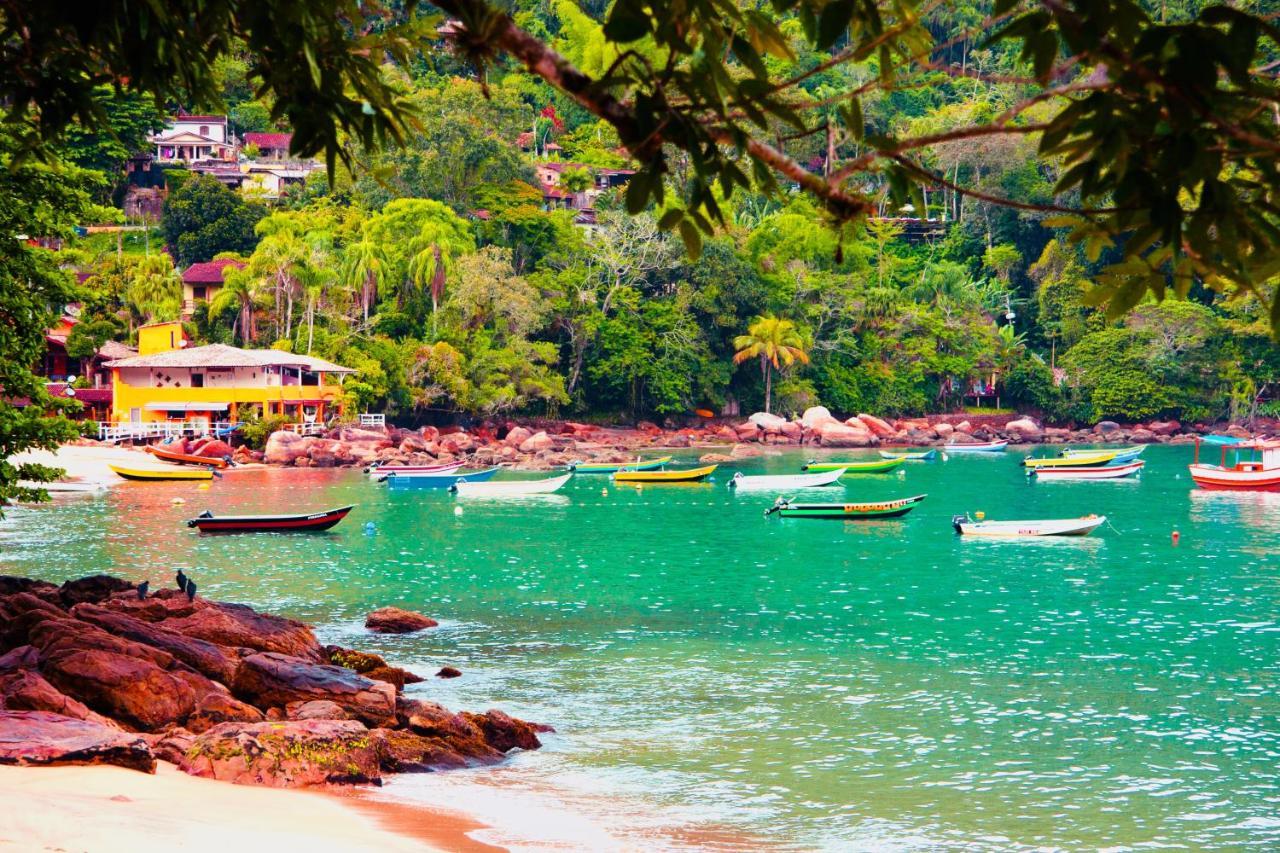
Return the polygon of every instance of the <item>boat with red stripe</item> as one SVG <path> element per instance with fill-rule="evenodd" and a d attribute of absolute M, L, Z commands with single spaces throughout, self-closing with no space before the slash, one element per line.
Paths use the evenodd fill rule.
<path fill-rule="evenodd" d="M 355 506 L 350 505 L 310 514 L 217 516 L 208 510 L 187 521 L 187 525 L 204 533 L 275 532 L 316 532 L 330 529 L 344 519 Z"/>

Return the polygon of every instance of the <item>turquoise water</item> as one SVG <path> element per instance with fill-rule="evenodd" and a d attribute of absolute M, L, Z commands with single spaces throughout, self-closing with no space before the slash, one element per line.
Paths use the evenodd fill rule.
<path fill-rule="evenodd" d="M 1016 464 L 1022 453 L 909 464 L 902 474 L 849 477 L 847 490 L 810 492 L 870 499 L 928 492 L 928 501 L 902 520 L 854 523 L 761 517 L 773 494 L 736 495 L 724 484 L 616 487 L 604 476 L 579 476 L 559 495 L 516 502 L 461 502 L 445 493 L 389 492 L 356 473 L 306 470 L 235 472 L 203 493 L 190 484 L 127 484 L 105 497 L 12 511 L 0 527 L 0 571 L 59 580 L 103 569 L 163 584 L 182 566 L 210 597 L 244 601 L 312 621 L 325 639 L 375 650 L 425 674 L 446 663 L 464 670 L 464 678 L 412 686 L 409 693 L 476 710 L 493 706 L 558 727 L 545 748 L 492 770 L 398 778 L 389 795 L 446 802 L 522 829 L 490 840 L 588 848 L 777 845 L 810 849 L 983 849 L 1183 846 L 1198 849 L 1280 845 L 1280 702 L 1276 694 L 1280 637 L 1280 495 L 1195 492 L 1186 474 L 1190 448 L 1152 447 L 1140 482 L 1030 484 Z M 349 520 L 325 535 L 198 537 L 180 523 L 207 505 L 227 512 L 345 504 L 359 503 Z M 948 519 L 968 509 L 995 518 L 1109 515 L 1096 537 L 1068 540 L 974 541 L 954 537 Z M 360 626 L 368 609 L 394 603 L 432 613 L 443 627 L 419 637 L 372 638 Z M 744 464 L 747 473 L 795 471 L 804 457 L 794 452 Z"/>

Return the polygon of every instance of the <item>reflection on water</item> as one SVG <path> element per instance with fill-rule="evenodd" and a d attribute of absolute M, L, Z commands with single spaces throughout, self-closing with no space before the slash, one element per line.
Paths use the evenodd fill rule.
<path fill-rule="evenodd" d="M 519 756 L 500 770 L 400 779 L 391 794 L 438 797 L 544 823 L 565 807 L 574 814 L 536 847 L 657 849 L 702 846 L 738 833 L 786 841 L 804 849 L 1263 848 L 1280 844 L 1276 758 L 1279 754 L 1280 518 L 1275 494 L 1199 493 L 1185 476 L 1190 449 L 1153 446 L 1141 482 L 1029 485 L 1015 454 L 961 455 L 890 477 L 850 477 L 837 499 L 869 502 L 928 492 L 930 498 L 903 518 L 868 522 L 763 518 L 774 493 L 736 493 L 721 483 L 622 488 L 605 477 L 576 476 L 552 501 L 460 501 L 445 492 L 390 492 L 358 474 L 311 470 L 234 472 L 204 493 L 189 484 L 129 484 L 104 497 L 12 511 L 0 527 L 0 571 L 59 580 L 102 568 L 163 584 L 182 566 L 211 597 L 248 601 L 316 622 L 325 641 L 368 648 L 422 673 L 457 665 L 464 677 L 409 686 L 408 694 L 458 707 L 493 707 L 557 726 L 543 752 Z M 351 516 L 328 535 L 201 537 L 182 523 L 207 507 L 217 512 L 305 511 L 355 502 Z M 982 510 L 990 518 L 1047 518 L 1105 514 L 1110 520 L 1094 537 L 991 540 L 955 536 L 951 515 Z M 361 627 L 365 612 L 388 603 L 422 610 L 443 620 L 440 628 L 419 636 L 370 636 Z M 795 454 L 747 463 L 746 473 L 793 472 L 805 456 Z"/>

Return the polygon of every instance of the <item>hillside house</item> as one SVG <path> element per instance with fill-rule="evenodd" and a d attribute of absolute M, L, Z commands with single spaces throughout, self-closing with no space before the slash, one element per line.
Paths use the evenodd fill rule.
<path fill-rule="evenodd" d="M 253 146 L 258 150 L 257 161 L 286 161 L 290 160 L 289 148 L 291 143 L 292 133 L 245 132 L 243 136 L 244 146 Z"/>
<path fill-rule="evenodd" d="M 155 160 L 162 163 L 191 163 L 206 160 L 235 160 L 238 151 L 229 135 L 226 116 L 190 115 L 174 117 L 165 129 L 149 139 L 154 148 Z"/>
<path fill-rule="evenodd" d="M 244 262 L 230 259 L 195 263 L 188 267 L 182 274 L 183 300 L 182 317 L 187 319 L 194 315 L 197 302 L 210 302 L 225 283 L 225 274 L 227 269 L 239 269 L 245 266 Z"/>

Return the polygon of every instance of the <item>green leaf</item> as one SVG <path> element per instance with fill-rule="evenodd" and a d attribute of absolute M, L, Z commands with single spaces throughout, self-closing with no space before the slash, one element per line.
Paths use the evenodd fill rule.
<path fill-rule="evenodd" d="M 697 260 L 701 254 L 702 244 L 702 237 L 695 225 L 689 219 L 682 219 L 679 225 L 680 233 L 688 254 L 691 260 Z"/>
<path fill-rule="evenodd" d="M 667 231 L 671 229 L 684 218 L 685 212 L 682 208 L 673 208 L 664 213 L 659 222 L 659 226 L 660 230 Z"/>
<path fill-rule="evenodd" d="M 642 169 L 635 174 L 627 185 L 625 200 L 627 211 L 633 215 L 640 213 L 646 208 L 651 194 L 651 186 L 654 179 L 652 173 L 647 169 Z"/>
<path fill-rule="evenodd" d="M 856 5 L 856 0 L 833 0 L 823 7 L 818 18 L 816 38 L 814 44 L 817 49 L 824 50 L 832 46 L 848 28 Z"/>
<path fill-rule="evenodd" d="M 636 0 L 619 0 L 614 6 L 603 28 L 604 35 L 611 41 L 621 44 L 637 41 L 649 34 L 651 26 L 650 20 Z"/>

